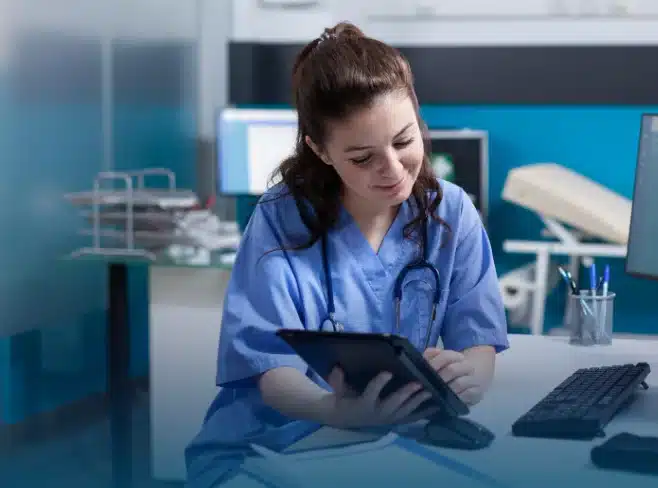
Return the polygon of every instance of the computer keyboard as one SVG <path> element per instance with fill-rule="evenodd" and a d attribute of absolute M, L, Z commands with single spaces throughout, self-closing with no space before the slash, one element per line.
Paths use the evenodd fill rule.
<path fill-rule="evenodd" d="M 629 402 L 639 386 L 647 387 L 645 380 L 650 372 L 650 366 L 646 363 L 639 363 L 635 365 L 629 364 L 579 369 L 566 379 L 513 424 L 512 432 L 515 436 L 552 438 L 589 439 L 603 435 L 603 429 L 619 410 Z"/>

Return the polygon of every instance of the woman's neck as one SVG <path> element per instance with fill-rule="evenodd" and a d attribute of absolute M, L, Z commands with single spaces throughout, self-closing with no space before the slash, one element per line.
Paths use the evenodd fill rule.
<path fill-rule="evenodd" d="M 385 236 L 396 217 L 400 206 L 377 206 L 357 196 L 352 196 L 348 194 L 344 196 L 342 200 L 344 208 L 351 216 L 360 230 L 376 252 L 377 252 Z"/>

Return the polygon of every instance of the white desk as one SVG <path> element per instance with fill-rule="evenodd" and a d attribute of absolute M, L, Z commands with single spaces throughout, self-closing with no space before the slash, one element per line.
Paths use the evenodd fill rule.
<path fill-rule="evenodd" d="M 558 337 L 511 335 L 511 348 L 499 356 L 494 384 L 484 400 L 474 408 L 471 417 L 491 429 L 498 437 L 489 449 L 475 452 L 463 452 L 452 450 L 443 450 L 500 480 L 512 483 L 542 480 L 548 486 L 569 486 L 574 485 L 583 486 L 606 486 L 612 475 L 616 483 L 624 478 L 629 481 L 628 487 L 645 486 L 658 486 L 658 479 L 645 476 L 605 472 L 591 466 L 589 455 L 591 447 L 602 443 L 606 438 L 590 441 L 571 441 L 521 438 L 512 436 L 510 432 L 512 423 L 574 371 L 580 367 L 646 362 L 650 364 L 653 371 L 648 378 L 649 389 L 639 391 L 636 399 L 627 410 L 619 413 L 605 429 L 607 437 L 625 431 L 640 434 L 658 436 L 658 342 L 651 340 L 615 339 L 611 346 L 584 347 L 568 345 L 568 338 Z"/>
<path fill-rule="evenodd" d="M 151 448 L 151 471 L 153 479 L 165 481 L 183 481 L 185 476 L 184 450 L 200 427 L 204 416 L 217 391 L 215 384 L 217 361 L 217 350 L 220 333 L 224 297 L 230 276 L 230 270 L 214 266 L 149 266 L 149 305 Z"/>
<path fill-rule="evenodd" d="M 510 433 L 512 423 L 570 374 L 580 367 L 647 361 L 654 371 L 648 378 L 650 389 L 639 391 L 637 399 L 628 409 L 615 417 L 605 431 L 608 437 L 622 431 L 658 436 L 658 342 L 647 340 L 615 339 L 612 346 L 590 347 L 570 346 L 565 338 L 518 335 L 511 335 L 511 349 L 499 356 L 494 384 L 483 402 L 473 409 L 470 417 L 491 429 L 498 436 L 490 448 L 478 451 L 431 448 L 443 455 L 476 469 L 508 487 L 603 487 L 611 484 L 628 488 L 658 486 L 656 477 L 601 471 L 591 465 L 589 455 L 591 447 L 604 442 L 604 438 L 593 441 L 575 441 L 517 438 Z M 371 479 L 376 484 L 382 477 L 394 487 L 402 478 L 418 484 L 443 474 L 436 469 L 445 469 L 443 481 L 452 488 L 456 486 L 483 486 L 466 479 L 458 480 L 444 468 L 432 468 L 424 475 L 418 471 L 423 469 L 405 453 L 391 455 L 396 459 L 378 459 L 375 453 L 363 456 L 364 470 L 349 482 L 344 469 L 361 470 L 353 462 L 353 456 L 334 461 L 327 459 L 316 466 L 317 474 L 312 486 L 340 486 L 346 482 L 357 487 Z M 388 469 L 390 473 L 384 476 L 380 473 Z"/>

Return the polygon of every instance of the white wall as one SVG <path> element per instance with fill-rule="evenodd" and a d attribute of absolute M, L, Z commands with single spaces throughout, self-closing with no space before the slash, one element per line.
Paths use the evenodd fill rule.
<path fill-rule="evenodd" d="M 232 29 L 232 0 L 197 0 L 198 24 L 199 88 L 199 136 L 206 140 L 213 141 L 215 125 L 214 120 L 216 109 L 225 105 L 227 98 L 227 78 L 228 66 L 227 45 Z"/>
<path fill-rule="evenodd" d="M 71 0 L 0 0 L 10 2 L 21 27 L 39 27 L 79 35 L 102 36 L 110 33 L 114 38 L 129 39 L 195 39 L 197 30 L 196 21 L 196 3 L 192 1 L 168 0 L 119 0 L 105 1 Z"/>
<path fill-rule="evenodd" d="M 319 35 L 323 28 L 342 20 L 351 20 L 370 35 L 398 45 L 429 44 L 445 45 L 484 44 L 599 44 L 658 43 L 658 0 L 507 0 L 496 2 L 489 0 L 318 0 L 314 8 L 261 8 L 262 0 L 238 0 L 234 2 L 232 38 L 240 41 L 283 42 L 305 42 Z M 286 4 L 291 0 L 265 0 L 267 4 Z"/>

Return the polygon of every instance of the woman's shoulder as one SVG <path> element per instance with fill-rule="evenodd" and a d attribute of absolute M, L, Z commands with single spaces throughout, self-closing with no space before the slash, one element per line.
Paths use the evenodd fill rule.
<path fill-rule="evenodd" d="M 464 207 L 472 206 L 473 202 L 469 195 L 461 187 L 456 184 L 446 180 L 438 179 L 438 183 L 441 190 L 441 201 L 438 209 L 442 217 L 455 214 L 458 215 L 465 211 L 469 211 Z M 429 192 L 432 199 L 436 196 L 436 191 Z"/>
<path fill-rule="evenodd" d="M 275 234 L 284 234 L 298 230 L 302 224 L 296 202 L 286 185 L 282 183 L 277 183 L 266 190 L 258 200 L 252 212 L 252 219 L 255 225 L 261 225 L 266 222 Z"/>
<path fill-rule="evenodd" d="M 441 189 L 441 200 L 436 212 L 437 216 L 450 226 L 452 233 L 464 234 L 468 232 L 481 222 L 481 217 L 472 199 L 464 189 L 456 184 L 439 178 L 438 182 Z"/>

